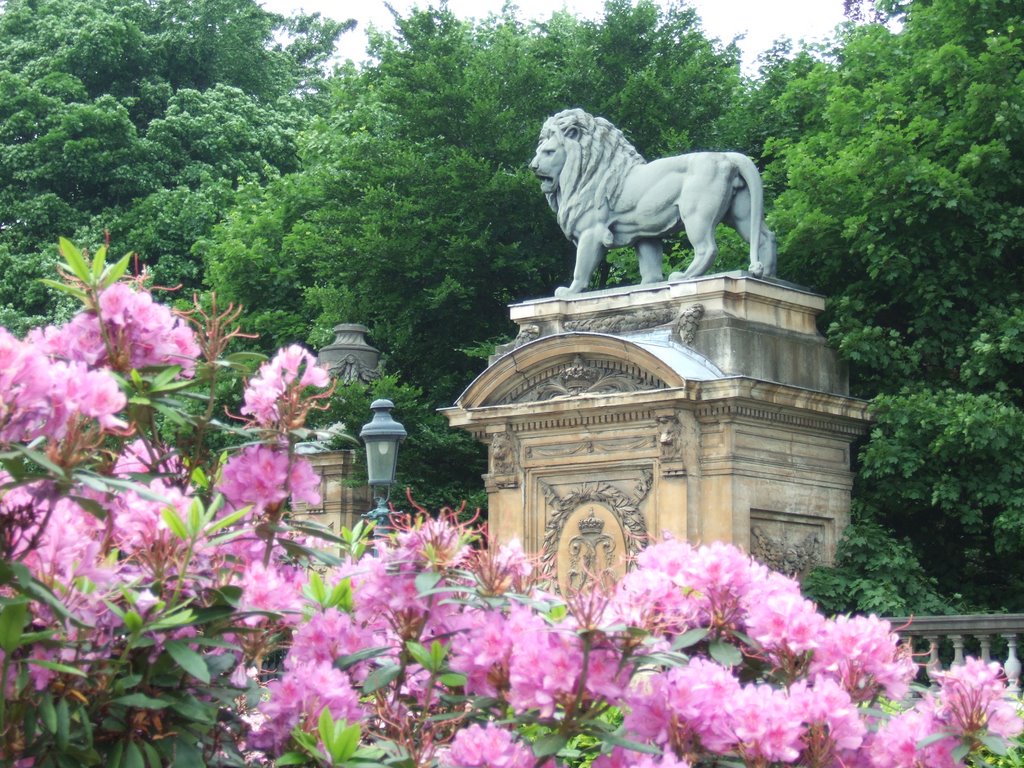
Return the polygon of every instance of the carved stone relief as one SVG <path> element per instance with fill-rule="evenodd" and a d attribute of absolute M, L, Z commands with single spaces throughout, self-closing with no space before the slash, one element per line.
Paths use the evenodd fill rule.
<path fill-rule="evenodd" d="M 646 437 L 636 437 L 604 440 L 584 440 L 571 443 L 539 446 L 528 446 L 525 450 L 525 458 L 564 458 L 597 454 L 616 453 L 623 450 L 640 450 L 652 447 L 653 439 Z"/>
<path fill-rule="evenodd" d="M 682 344 L 692 347 L 700 321 L 705 311 L 704 305 L 697 303 L 681 311 L 676 321 L 675 330 Z"/>
<path fill-rule="evenodd" d="M 490 448 L 490 471 L 492 475 L 512 475 L 519 473 L 518 452 L 518 446 L 515 438 L 509 431 L 496 433 L 492 436 Z"/>
<path fill-rule="evenodd" d="M 758 524 L 752 521 L 751 534 L 751 555 L 772 569 L 787 575 L 803 575 L 823 562 L 824 537 L 820 526 L 817 531 L 811 526 L 800 526 L 795 529 L 787 527 L 762 523 Z"/>
<path fill-rule="evenodd" d="M 678 418 L 666 415 L 657 417 L 658 431 L 658 441 L 660 448 L 660 457 L 663 462 L 675 462 L 681 460 L 683 444 L 682 437 L 682 428 Z"/>
<path fill-rule="evenodd" d="M 570 397 L 588 394 L 601 394 L 624 393 L 664 388 L 664 383 L 633 365 L 609 360 L 591 360 L 577 354 L 571 362 L 555 366 L 534 377 L 525 385 L 518 388 L 500 400 L 499 404 L 542 401 L 563 397 Z"/>
<path fill-rule="evenodd" d="M 615 485 L 603 481 L 579 483 L 562 496 L 549 483 L 539 479 L 539 486 L 552 512 L 545 527 L 541 558 L 542 567 L 556 578 L 560 590 L 577 590 L 590 584 L 612 580 L 624 572 L 626 561 L 641 551 L 647 542 L 647 524 L 640 507 L 653 486 L 653 472 L 645 468 L 631 492 L 625 492 Z"/>
<path fill-rule="evenodd" d="M 564 326 L 565 331 L 580 331 L 615 334 L 656 327 L 672 322 L 675 313 L 670 307 L 662 309 L 641 309 L 609 315 L 565 321 Z"/>

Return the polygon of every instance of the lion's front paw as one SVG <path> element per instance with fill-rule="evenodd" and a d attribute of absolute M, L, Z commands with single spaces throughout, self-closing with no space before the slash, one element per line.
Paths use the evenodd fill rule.
<path fill-rule="evenodd" d="M 764 265 L 760 262 L 755 262 L 750 265 L 749 273 L 753 276 L 760 279 L 764 274 Z"/>
<path fill-rule="evenodd" d="M 562 286 L 555 288 L 554 297 L 557 298 L 566 298 L 573 295 L 569 287 Z"/>

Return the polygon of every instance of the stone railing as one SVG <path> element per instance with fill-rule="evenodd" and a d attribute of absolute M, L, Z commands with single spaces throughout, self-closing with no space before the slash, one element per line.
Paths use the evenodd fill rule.
<path fill-rule="evenodd" d="M 941 616 L 891 617 L 887 620 L 915 653 L 927 653 L 925 668 L 929 675 L 942 670 L 942 663 L 940 659 L 940 645 L 946 639 L 952 647 L 952 665 L 963 664 L 966 645 L 970 653 L 988 661 L 992 660 L 993 640 L 1005 639 L 1005 659 L 999 659 L 1007 679 L 1009 694 L 1020 695 L 1021 662 L 1018 656 L 1018 635 L 1024 635 L 1024 614 L 971 615 Z"/>

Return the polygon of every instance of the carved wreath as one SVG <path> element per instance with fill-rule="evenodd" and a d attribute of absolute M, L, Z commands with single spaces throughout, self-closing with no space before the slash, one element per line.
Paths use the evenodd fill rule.
<path fill-rule="evenodd" d="M 609 508 L 625 532 L 627 558 L 631 559 L 646 546 L 648 535 L 646 522 L 639 507 L 653 486 L 653 472 L 647 468 L 640 472 L 640 479 L 629 496 L 608 482 L 583 483 L 564 496 L 559 496 L 548 483 L 538 480 L 548 505 L 555 510 L 546 525 L 541 558 L 542 568 L 549 574 L 556 573 L 558 546 L 562 533 L 569 518 L 581 506 L 588 503 L 599 503 Z"/>

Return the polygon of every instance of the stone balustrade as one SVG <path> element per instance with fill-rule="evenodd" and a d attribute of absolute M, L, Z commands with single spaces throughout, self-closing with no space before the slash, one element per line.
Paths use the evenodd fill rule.
<path fill-rule="evenodd" d="M 976 614 L 972 615 L 897 617 L 887 618 L 894 628 L 915 653 L 926 653 L 928 658 L 925 667 L 930 677 L 937 671 L 941 671 L 940 646 L 946 640 L 952 647 L 952 665 L 964 664 L 965 647 L 986 661 L 991 661 L 994 640 L 1002 638 L 1006 642 L 1005 659 L 994 659 L 1001 662 L 1007 680 L 1009 693 L 1015 696 L 1020 695 L 1021 662 L 1018 656 L 1018 635 L 1024 635 L 1024 614 Z"/>

